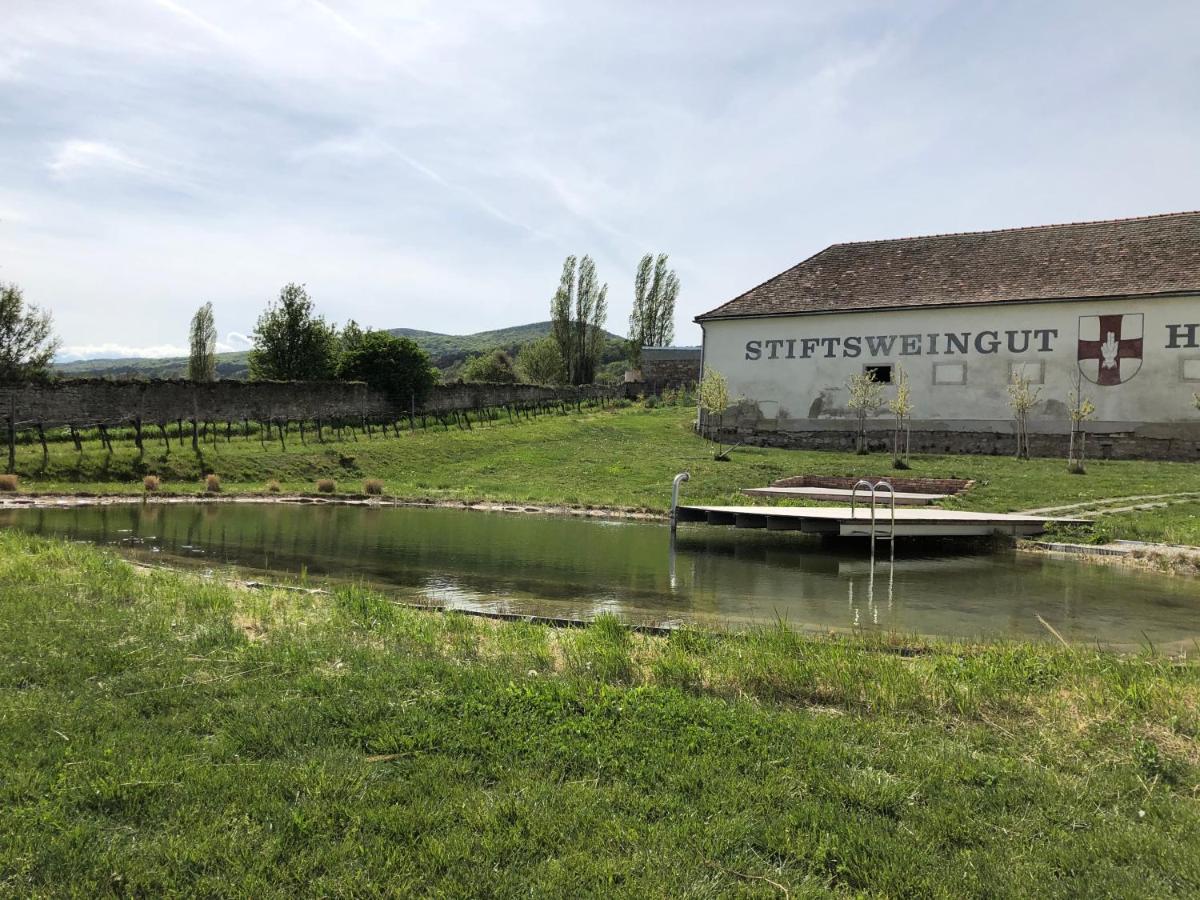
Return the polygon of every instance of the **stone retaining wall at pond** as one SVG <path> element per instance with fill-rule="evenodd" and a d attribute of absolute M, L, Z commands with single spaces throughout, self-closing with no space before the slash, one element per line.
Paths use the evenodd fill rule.
<path fill-rule="evenodd" d="M 394 402 L 361 382 L 262 382 L 218 381 L 204 384 L 183 380 L 118 381 L 102 379 L 82 379 L 0 386 L 0 419 L 13 418 L 19 427 L 109 424 L 114 425 L 140 420 L 146 424 L 174 422 L 180 419 L 203 421 L 350 419 L 395 420 L 409 415 L 409 403 Z M 522 384 L 455 383 L 436 386 L 418 413 L 445 413 L 483 408 L 607 399 L 615 396 L 615 389 L 597 386 L 559 388 Z"/>

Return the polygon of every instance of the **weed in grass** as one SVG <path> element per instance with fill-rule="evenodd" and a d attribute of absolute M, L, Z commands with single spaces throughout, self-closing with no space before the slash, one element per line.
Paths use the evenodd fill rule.
<path fill-rule="evenodd" d="M 161 483 L 159 477 L 155 475 L 148 475 L 143 478 L 143 487 L 146 492 L 157 492 L 160 488 Z"/>
<path fill-rule="evenodd" d="M 316 484 L 317 492 L 333 494 L 336 489 L 336 485 L 333 479 L 324 478 L 318 480 Z"/>
<path fill-rule="evenodd" d="M 211 493 L 216 493 L 221 491 L 221 478 L 213 472 L 205 476 L 205 491 Z"/>
<path fill-rule="evenodd" d="M 19 486 L 19 478 L 16 474 L 6 473 L 0 475 L 0 492 L 14 492 L 18 490 Z"/>
<path fill-rule="evenodd" d="M 384 484 L 382 480 L 378 479 L 367 479 L 364 483 L 364 493 L 371 495 L 382 495 L 384 491 Z"/>
<path fill-rule="evenodd" d="M 629 683 L 634 675 L 631 634 L 628 628 L 610 613 L 600 614 L 588 627 L 565 634 L 561 637 L 567 671 L 581 677 L 605 683 Z"/>

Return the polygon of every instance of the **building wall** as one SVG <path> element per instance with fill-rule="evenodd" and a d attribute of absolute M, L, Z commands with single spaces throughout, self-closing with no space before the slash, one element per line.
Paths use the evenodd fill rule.
<path fill-rule="evenodd" d="M 1007 389 L 1015 366 L 1033 377 L 1042 393 L 1029 421 L 1031 432 L 1053 436 L 1068 431 L 1067 397 L 1081 376 L 1083 392 L 1097 407 L 1089 432 L 1154 441 L 1200 441 L 1200 418 L 1191 395 L 1200 389 L 1200 296 L 1170 298 L 1013 304 L 956 308 L 827 314 L 705 322 L 704 364 L 728 377 L 731 396 L 745 399 L 737 418 L 739 432 L 769 436 L 772 443 L 798 443 L 783 436 L 813 432 L 843 432 L 851 427 L 846 380 L 869 364 L 903 366 L 912 382 L 913 433 L 1009 436 L 1014 428 Z M 1114 367 L 1102 366 L 1102 359 L 1115 348 L 1119 355 Z M 885 407 L 877 414 L 880 421 L 891 417 Z"/>

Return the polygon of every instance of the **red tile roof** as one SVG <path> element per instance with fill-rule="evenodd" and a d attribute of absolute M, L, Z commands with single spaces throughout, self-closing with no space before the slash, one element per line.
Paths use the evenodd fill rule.
<path fill-rule="evenodd" d="M 1099 298 L 1200 292 L 1200 211 L 1135 218 L 837 244 L 695 319 L 699 322 L 716 319 L 842 311 L 915 308 L 1077 298 Z"/>

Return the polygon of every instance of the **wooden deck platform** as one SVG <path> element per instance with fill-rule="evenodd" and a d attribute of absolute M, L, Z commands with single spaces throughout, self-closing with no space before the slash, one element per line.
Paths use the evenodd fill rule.
<path fill-rule="evenodd" d="M 773 530 L 785 530 L 853 537 L 869 537 L 871 533 L 870 505 L 860 505 L 852 512 L 849 507 L 680 506 L 676 510 L 678 523 L 701 523 Z M 895 535 L 900 536 L 984 536 L 997 533 L 1025 537 L 1042 533 L 1050 522 L 1088 524 L 1086 519 L 935 509 L 897 508 L 895 512 Z M 886 536 L 892 533 L 890 508 L 876 509 L 875 536 Z"/>
<path fill-rule="evenodd" d="M 850 502 L 853 493 L 852 489 L 808 486 L 802 487 L 769 486 L 757 488 L 745 488 L 740 492 L 746 495 L 782 499 Z M 896 506 L 916 506 L 929 505 L 952 495 L 943 493 L 918 493 L 897 491 L 894 496 Z M 889 503 L 891 495 L 887 493 L 878 493 L 876 502 Z M 869 506 L 869 494 L 860 490 L 858 494 L 859 498 L 865 498 Z"/>

